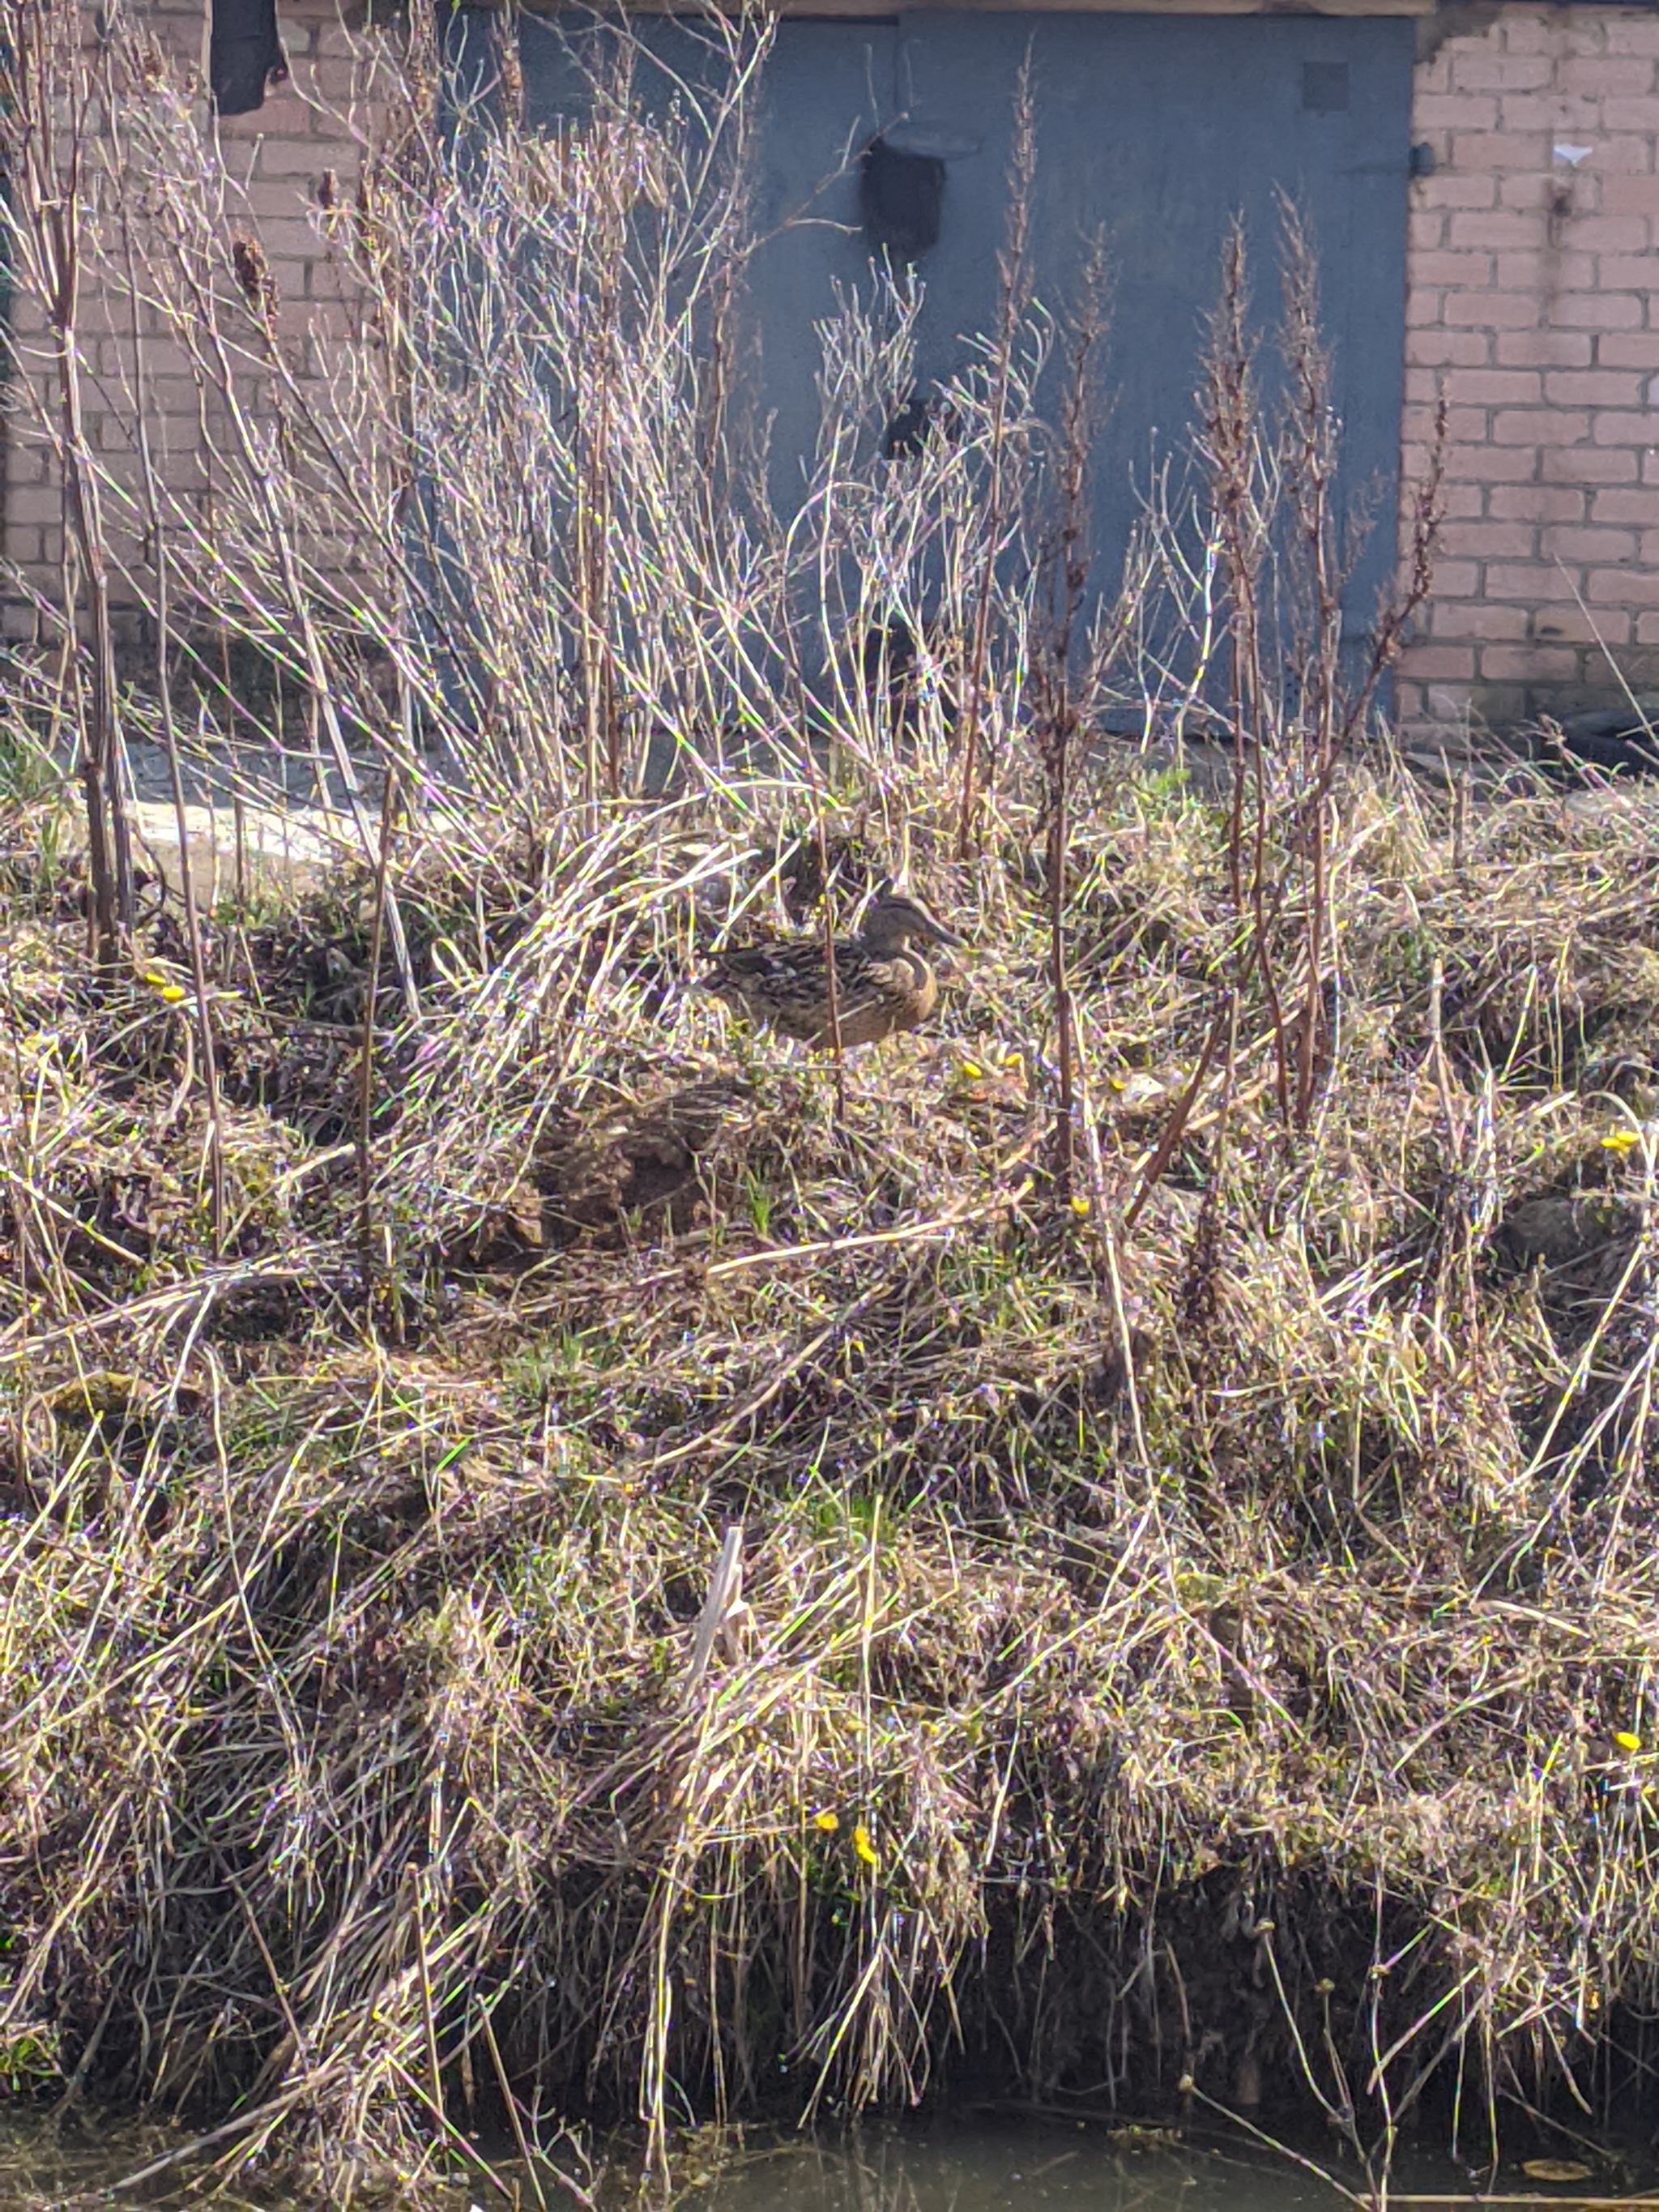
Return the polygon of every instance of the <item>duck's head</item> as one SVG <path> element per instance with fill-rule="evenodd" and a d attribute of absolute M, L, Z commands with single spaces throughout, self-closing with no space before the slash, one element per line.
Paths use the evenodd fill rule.
<path fill-rule="evenodd" d="M 959 947 L 967 940 L 945 925 L 908 887 L 890 878 L 878 886 L 860 931 L 865 942 L 878 951 L 901 951 L 913 939 Z"/>

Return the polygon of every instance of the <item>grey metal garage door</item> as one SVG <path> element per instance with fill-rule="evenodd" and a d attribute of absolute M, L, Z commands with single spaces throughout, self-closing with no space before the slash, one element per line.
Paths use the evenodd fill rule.
<path fill-rule="evenodd" d="M 1343 430 L 1345 489 L 1373 506 L 1379 520 L 1346 594 L 1349 635 L 1364 634 L 1390 569 L 1401 430 L 1405 234 L 1413 26 L 1408 19 L 919 11 L 877 21 L 786 20 L 767 69 L 756 191 L 758 223 L 769 230 L 810 204 L 824 222 L 785 228 L 757 255 L 751 276 L 777 467 L 788 471 L 812 447 L 819 350 L 812 325 L 833 309 L 835 283 L 867 280 L 870 246 L 861 229 L 858 174 L 845 155 L 901 117 L 913 142 L 945 150 L 946 171 L 938 239 L 917 263 L 925 283 L 921 368 L 945 377 L 964 359 L 963 333 L 994 326 L 1016 75 L 1030 42 L 1038 109 L 1034 271 L 1038 296 L 1060 307 L 1074 291 L 1085 235 L 1104 225 L 1113 264 L 1110 416 L 1097 458 L 1094 538 L 1099 580 L 1106 583 L 1121 555 L 1152 457 L 1184 445 L 1225 224 L 1239 210 L 1253 242 L 1258 316 L 1277 313 L 1276 195 L 1290 193 L 1311 218 Z M 529 119 L 546 122 L 580 104 L 580 15 L 524 19 L 523 58 Z M 677 71 L 700 72 L 696 38 L 659 18 L 635 22 Z"/>

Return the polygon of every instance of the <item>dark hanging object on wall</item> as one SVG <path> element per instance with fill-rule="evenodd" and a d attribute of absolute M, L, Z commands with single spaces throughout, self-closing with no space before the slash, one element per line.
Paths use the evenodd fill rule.
<path fill-rule="evenodd" d="M 863 151 L 860 171 L 860 206 L 864 226 L 873 246 L 885 249 L 894 262 L 912 263 L 936 243 L 939 234 L 945 176 L 945 163 L 937 157 L 900 151 L 878 135 Z"/>
<path fill-rule="evenodd" d="M 289 71 L 277 31 L 275 0 L 213 0 L 210 53 L 210 83 L 215 107 L 221 116 L 237 116 L 260 109 L 267 89 L 286 80 Z"/>

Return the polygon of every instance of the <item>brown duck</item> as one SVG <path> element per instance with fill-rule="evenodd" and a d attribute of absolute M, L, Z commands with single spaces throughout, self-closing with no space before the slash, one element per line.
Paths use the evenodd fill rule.
<path fill-rule="evenodd" d="M 872 1043 L 926 1022 L 938 1000 L 938 981 L 914 941 L 960 946 L 965 941 L 939 921 L 921 900 L 902 886 L 887 881 L 878 890 L 857 937 L 833 941 L 838 1031 L 843 1049 Z M 702 980 L 704 988 L 783 1034 L 821 1050 L 833 1043 L 828 979 L 822 939 L 814 937 L 725 951 Z"/>

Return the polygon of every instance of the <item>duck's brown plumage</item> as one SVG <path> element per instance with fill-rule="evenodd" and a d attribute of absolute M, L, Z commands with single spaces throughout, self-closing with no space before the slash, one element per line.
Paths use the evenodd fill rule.
<path fill-rule="evenodd" d="M 857 937 L 833 941 L 839 1038 L 844 1050 L 875 1042 L 925 1022 L 937 1002 L 938 980 L 914 940 L 960 945 L 964 940 L 941 923 L 915 895 L 890 884 L 878 891 Z M 809 938 L 726 951 L 718 957 L 702 981 L 715 995 L 793 1038 L 823 1050 L 834 1042 L 823 939 Z"/>

